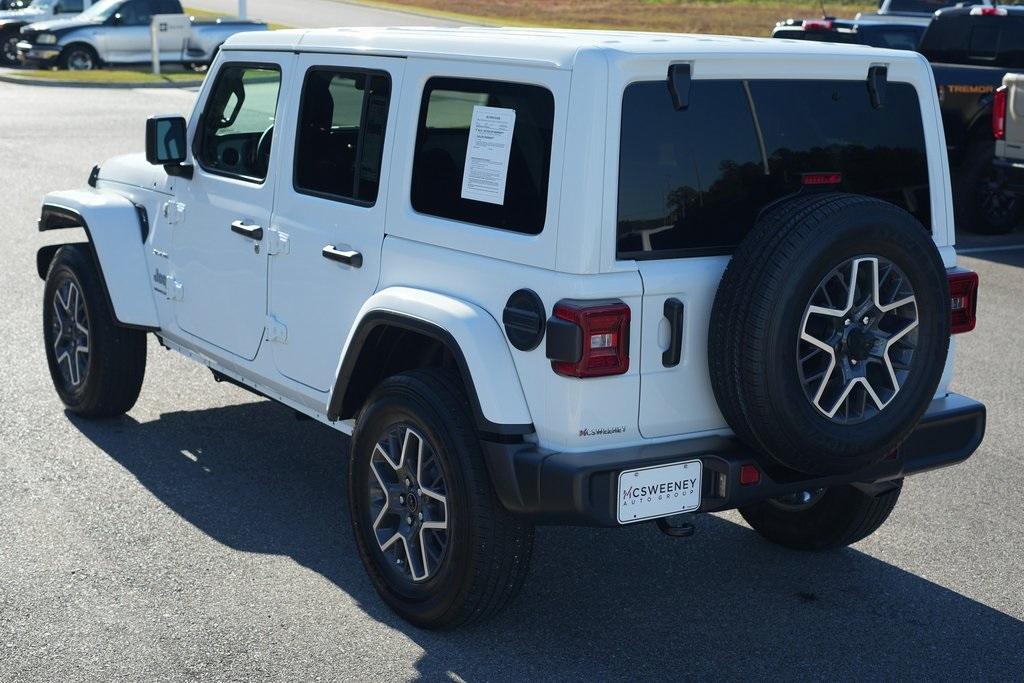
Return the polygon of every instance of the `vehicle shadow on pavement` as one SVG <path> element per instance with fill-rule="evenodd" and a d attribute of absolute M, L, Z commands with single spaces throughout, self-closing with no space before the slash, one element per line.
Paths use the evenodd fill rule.
<path fill-rule="evenodd" d="M 237 551 L 288 556 L 334 583 L 372 617 L 400 631 L 425 651 L 416 665 L 424 679 L 524 679 L 750 677 L 787 676 L 862 678 L 1017 678 L 1024 665 L 1024 622 L 854 549 L 818 554 L 791 553 L 766 543 L 746 527 L 716 516 L 699 516 L 695 538 L 673 541 L 648 524 L 622 529 L 539 528 L 532 569 L 523 592 L 507 612 L 484 624 L 455 632 L 426 632 L 407 625 L 383 606 L 362 570 L 349 529 L 344 481 L 347 439 L 318 423 L 294 421 L 289 410 L 266 400 L 214 409 L 168 413 L 142 424 L 129 417 L 96 423 L 70 417 L 80 431 L 128 471 L 163 504 L 215 540 Z"/>

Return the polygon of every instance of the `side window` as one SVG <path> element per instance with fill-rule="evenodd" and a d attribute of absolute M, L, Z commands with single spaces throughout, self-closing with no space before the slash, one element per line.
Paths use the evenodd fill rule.
<path fill-rule="evenodd" d="M 390 83 L 388 76 L 382 73 L 322 68 L 314 68 L 307 73 L 301 100 L 295 157 L 294 186 L 297 192 L 370 204 L 376 201 L 379 186 L 384 137 L 389 105 Z"/>
<path fill-rule="evenodd" d="M 151 22 L 151 17 L 153 13 L 152 2 L 149 0 L 129 0 L 129 2 L 124 3 L 118 11 L 121 17 L 121 26 L 148 26 Z"/>
<path fill-rule="evenodd" d="M 210 172 L 260 182 L 265 180 L 269 164 L 281 77 L 278 67 L 271 65 L 225 65 L 220 71 L 206 104 L 195 143 L 194 154 L 201 167 Z"/>
<path fill-rule="evenodd" d="M 422 100 L 414 160 L 411 197 L 412 207 L 419 213 L 528 234 L 539 234 L 543 229 L 546 212 L 554 114 L 553 94 L 542 86 L 459 78 L 432 78 L 426 84 Z M 474 117 L 478 120 L 473 141 Z M 490 118 L 489 122 L 480 123 L 481 117 Z"/>

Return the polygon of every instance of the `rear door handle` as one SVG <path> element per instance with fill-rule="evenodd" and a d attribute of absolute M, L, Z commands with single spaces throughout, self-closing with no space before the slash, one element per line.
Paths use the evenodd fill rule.
<path fill-rule="evenodd" d="M 664 304 L 664 317 L 669 321 L 669 346 L 662 354 L 663 367 L 674 367 L 680 364 L 682 348 L 682 336 L 684 316 L 684 304 L 676 298 L 668 298 Z"/>
<path fill-rule="evenodd" d="M 237 220 L 231 223 L 231 230 L 236 233 L 248 238 L 259 241 L 263 239 L 263 229 L 260 225 L 248 224 L 241 220 Z"/>
<path fill-rule="evenodd" d="M 359 251 L 349 250 L 345 251 L 337 249 L 334 245 L 326 245 L 322 251 L 322 256 L 327 259 L 345 264 L 355 268 L 361 268 L 363 261 L 362 255 Z"/>

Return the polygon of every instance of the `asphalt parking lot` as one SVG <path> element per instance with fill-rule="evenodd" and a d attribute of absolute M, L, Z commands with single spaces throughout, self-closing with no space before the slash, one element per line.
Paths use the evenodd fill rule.
<path fill-rule="evenodd" d="M 962 467 L 910 479 L 890 523 L 853 549 L 814 555 L 787 552 L 762 541 L 732 513 L 699 518 L 693 539 L 672 541 L 649 524 L 621 530 L 541 528 L 528 584 L 510 610 L 484 625 L 453 633 L 421 632 L 396 619 L 379 601 L 361 567 L 350 535 L 342 477 L 347 440 L 322 425 L 296 421 L 290 411 L 213 380 L 207 371 L 151 343 L 146 383 L 138 406 L 124 419 L 89 423 L 66 415 L 50 386 L 41 339 L 41 282 L 35 274 L 35 249 L 54 237 L 35 232 L 39 201 L 46 190 L 83 185 L 93 164 L 117 153 L 141 150 L 146 115 L 189 111 L 194 94 L 184 90 L 117 91 L 0 85 L 0 242 L 6 245 L 0 269 L 0 368 L 0 680 L 371 680 L 392 679 L 540 680 L 669 678 L 960 679 L 1019 679 L 1024 666 L 1024 473 L 1020 458 L 1024 434 L 1024 233 L 996 240 L 964 240 L 974 252 L 962 262 L 982 276 L 978 331 L 960 338 L 955 389 L 983 400 L 989 407 L 989 433 L 980 451 Z"/>

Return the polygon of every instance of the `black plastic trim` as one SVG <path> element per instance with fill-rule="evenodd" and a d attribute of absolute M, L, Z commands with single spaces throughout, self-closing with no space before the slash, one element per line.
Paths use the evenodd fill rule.
<path fill-rule="evenodd" d="M 532 290 L 524 288 L 516 291 L 511 294 L 502 313 L 502 320 L 505 332 L 511 344 L 520 351 L 528 352 L 538 348 L 545 335 L 545 309 L 542 299 Z"/>
<path fill-rule="evenodd" d="M 373 311 L 364 316 L 355 332 L 341 367 L 327 411 L 327 418 L 334 421 L 351 417 L 359 407 L 345 409 L 345 395 L 367 340 L 377 327 L 388 326 L 423 334 L 440 342 L 450 351 L 456 363 L 466 389 L 468 398 L 482 439 L 493 441 L 509 441 L 501 437 L 520 436 L 534 432 L 534 424 L 498 424 L 487 419 L 483 413 L 468 364 L 457 341 L 448 331 L 433 323 L 392 311 Z"/>
<path fill-rule="evenodd" d="M 664 303 L 663 312 L 665 317 L 669 322 L 669 345 L 662 355 L 662 362 L 664 367 L 677 367 L 681 361 L 684 318 L 684 305 L 678 298 L 668 298 Z"/>
<path fill-rule="evenodd" d="M 546 322 L 546 356 L 549 360 L 560 362 L 578 363 L 582 355 L 582 331 L 579 326 L 571 322 L 552 316 Z"/>
<path fill-rule="evenodd" d="M 616 503 L 619 471 L 695 459 L 701 460 L 704 469 L 701 512 L 717 512 L 808 489 L 851 484 L 869 492 L 890 489 L 896 479 L 960 463 L 970 457 L 983 440 L 987 412 L 982 404 L 954 393 L 933 401 L 920 424 L 894 455 L 855 473 L 815 478 L 761 464 L 753 451 L 733 437 L 706 437 L 673 442 L 575 453 L 552 452 L 527 443 L 513 444 L 483 443 L 485 460 L 498 497 L 506 508 L 540 523 L 569 524 L 591 526 L 618 526 Z M 753 486 L 739 485 L 740 467 L 755 463 L 761 471 L 761 482 Z M 724 477 L 725 495 L 720 495 L 717 485 Z"/>
<path fill-rule="evenodd" d="M 870 100 L 873 108 L 880 109 L 885 106 L 885 102 L 888 74 L 888 67 L 877 65 L 870 67 L 868 72 L 867 87 Z"/>
<path fill-rule="evenodd" d="M 672 98 L 674 108 L 678 111 L 686 110 L 689 106 L 691 78 L 691 65 L 687 63 L 679 63 L 669 65 L 667 80 L 669 91 Z"/>
<path fill-rule="evenodd" d="M 100 169 L 100 165 L 94 165 L 92 169 L 88 178 L 87 183 L 90 187 L 95 188 L 97 187 L 99 177 Z"/>

